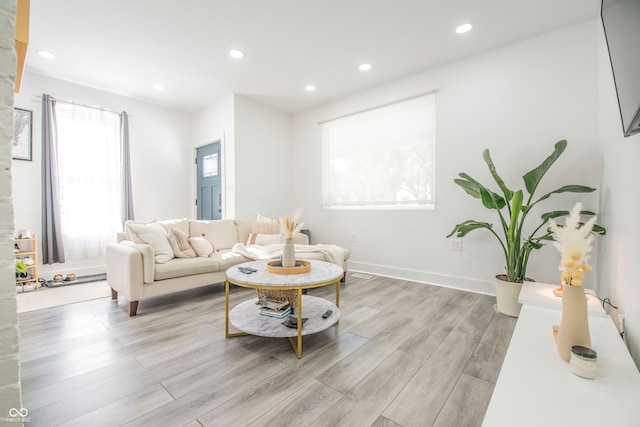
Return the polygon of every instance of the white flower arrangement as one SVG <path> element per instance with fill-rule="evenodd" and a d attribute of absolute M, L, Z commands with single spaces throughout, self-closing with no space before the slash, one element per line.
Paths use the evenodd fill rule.
<path fill-rule="evenodd" d="M 304 223 L 297 224 L 302 214 L 302 210 L 298 208 L 292 213 L 278 219 L 280 226 L 281 234 L 287 239 L 292 239 L 294 234 L 298 233 L 303 227 Z"/>
<path fill-rule="evenodd" d="M 552 218 L 548 224 L 555 240 L 553 244 L 559 251 L 561 255 L 563 271 L 561 277 L 562 285 L 577 286 L 583 286 L 584 272 L 588 272 L 592 271 L 592 266 L 587 263 L 589 259 L 589 255 L 592 249 L 591 244 L 594 238 L 591 232 L 597 218 L 594 216 L 585 223 L 581 225 L 580 218 L 580 213 L 582 209 L 582 203 L 576 203 L 566 220 L 564 226 L 558 225 Z"/>

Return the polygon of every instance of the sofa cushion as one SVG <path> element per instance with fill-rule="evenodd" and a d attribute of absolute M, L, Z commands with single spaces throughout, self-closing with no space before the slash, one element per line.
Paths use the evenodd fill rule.
<path fill-rule="evenodd" d="M 225 249 L 229 249 L 236 243 L 238 243 L 238 234 L 234 220 L 212 220 L 208 221 L 202 220 L 192 220 L 190 223 L 190 235 L 193 237 L 204 237 L 211 243 L 216 250 Z"/>
<path fill-rule="evenodd" d="M 257 213 L 256 218 L 256 222 L 267 223 L 273 223 L 279 225 L 279 223 L 278 218 L 269 217 L 261 214 L 262 213 Z"/>
<path fill-rule="evenodd" d="M 251 227 L 252 221 L 244 219 L 234 219 L 238 236 L 238 242 L 246 242 L 249 234 L 251 231 Z"/>
<path fill-rule="evenodd" d="M 280 227 L 279 223 L 275 222 L 262 222 L 256 221 L 251 224 L 251 233 L 257 234 L 274 235 L 280 234 Z"/>
<path fill-rule="evenodd" d="M 159 264 L 164 263 L 174 258 L 174 252 L 168 240 L 166 232 L 162 226 L 154 222 L 149 224 L 128 224 L 128 227 L 138 241 L 148 244 L 152 247 L 154 254 L 155 262 Z"/>
<path fill-rule="evenodd" d="M 192 247 L 189 241 L 189 236 L 185 233 L 179 230 L 174 228 L 170 228 L 168 235 L 168 239 L 173 251 L 176 258 L 194 258 L 196 255 L 196 251 Z"/>
<path fill-rule="evenodd" d="M 155 275 L 155 279 L 156 281 L 193 275 L 209 273 L 220 271 L 220 264 L 219 259 L 212 257 L 207 258 L 199 257 L 193 258 L 175 258 L 163 264 L 156 264 Z"/>
<path fill-rule="evenodd" d="M 210 255 L 210 258 L 214 258 L 219 262 L 220 270 L 226 270 L 231 267 L 240 263 L 252 261 L 254 260 L 245 257 L 240 254 L 235 252 L 231 250 L 223 250 Z"/>
<path fill-rule="evenodd" d="M 148 225 L 157 221 L 150 221 L 130 220 L 126 220 L 124 226 L 124 236 L 125 234 L 124 240 L 132 241 L 138 243 L 144 243 L 139 239 L 135 233 L 131 231 L 130 226 L 132 224 L 137 224 Z"/>
<path fill-rule="evenodd" d="M 160 224 L 166 231 L 168 235 L 171 228 L 176 229 L 188 235 L 189 235 L 189 220 L 185 218 L 181 219 L 163 220 L 156 221 Z"/>
<path fill-rule="evenodd" d="M 202 237 L 190 237 L 189 242 L 199 257 L 208 257 L 215 250 L 213 246 L 206 238 Z"/>
<path fill-rule="evenodd" d="M 250 233 L 246 243 L 247 246 L 252 245 L 267 245 L 283 243 L 283 238 L 278 234 L 266 234 Z"/>

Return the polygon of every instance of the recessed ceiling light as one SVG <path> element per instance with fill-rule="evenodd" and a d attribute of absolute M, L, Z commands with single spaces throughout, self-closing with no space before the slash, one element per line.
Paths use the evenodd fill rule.
<path fill-rule="evenodd" d="M 153 89 L 157 91 L 161 92 L 166 90 L 165 86 L 164 86 L 160 84 L 157 84 L 153 86 Z"/>
<path fill-rule="evenodd" d="M 461 34 L 463 34 L 469 32 L 473 27 L 474 26 L 470 23 L 467 23 L 460 25 L 455 29 L 456 33 Z"/>
<path fill-rule="evenodd" d="M 53 53 L 48 51 L 43 50 L 39 50 L 37 51 L 40 56 L 47 59 L 55 59 L 56 57 L 57 56 Z"/>
<path fill-rule="evenodd" d="M 362 63 L 364 64 L 359 65 L 359 70 L 363 71 L 367 71 L 371 69 L 372 68 L 371 64 L 366 63 Z"/>
<path fill-rule="evenodd" d="M 312 85 L 307 85 L 306 87 L 305 85 L 305 90 L 311 92 L 315 91 L 316 90 L 316 86 Z"/>
<path fill-rule="evenodd" d="M 238 49 L 231 49 L 229 52 L 230 56 L 231 56 L 234 58 L 242 58 L 245 54 L 242 50 Z"/>

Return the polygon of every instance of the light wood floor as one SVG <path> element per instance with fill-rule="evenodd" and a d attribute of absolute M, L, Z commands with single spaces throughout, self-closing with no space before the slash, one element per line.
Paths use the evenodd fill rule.
<path fill-rule="evenodd" d="M 224 286 L 220 284 L 178 294 L 141 301 L 137 317 L 128 317 L 128 301 L 121 298 L 117 304 L 108 298 L 20 314 L 23 405 L 29 412 L 30 426 L 276 426 L 479 426 L 487 408 L 516 320 L 493 312 L 495 298 L 461 291 L 381 277 L 362 279 L 349 276 L 341 291 L 341 320 L 337 326 L 303 339 L 303 359 L 297 360 L 287 339 L 274 339 L 248 336 L 224 339 Z M 253 297 L 255 291 L 231 287 L 232 304 Z M 335 299 L 335 286 L 309 291 L 310 295 Z"/>

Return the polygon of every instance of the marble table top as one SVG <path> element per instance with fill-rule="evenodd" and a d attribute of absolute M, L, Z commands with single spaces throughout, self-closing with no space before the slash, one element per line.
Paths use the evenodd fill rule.
<path fill-rule="evenodd" d="M 240 264 L 229 268 L 226 272 L 226 276 L 232 283 L 252 287 L 266 288 L 273 287 L 285 287 L 298 288 L 313 287 L 320 284 L 333 284 L 343 276 L 344 272 L 341 266 L 331 263 L 314 260 L 310 260 L 312 270 L 306 273 L 289 275 L 269 273 L 266 269 L 267 260 L 259 260 Z M 257 272 L 249 274 L 242 273 L 237 267 L 253 267 Z"/>
<path fill-rule="evenodd" d="M 257 297 L 239 304 L 232 309 L 229 314 L 229 321 L 233 326 L 242 331 L 254 335 L 266 337 L 297 337 L 297 329 L 287 327 L 282 324 L 287 318 L 276 318 L 259 314 L 259 307 L 256 303 Z M 326 329 L 335 324 L 340 318 L 340 310 L 332 303 L 322 298 L 307 295 L 303 295 L 302 312 L 302 318 L 309 318 L 304 324 L 302 330 L 302 336 L 306 335 L 316 333 Z M 333 311 L 329 318 L 323 320 L 322 315 L 329 309 Z"/>

